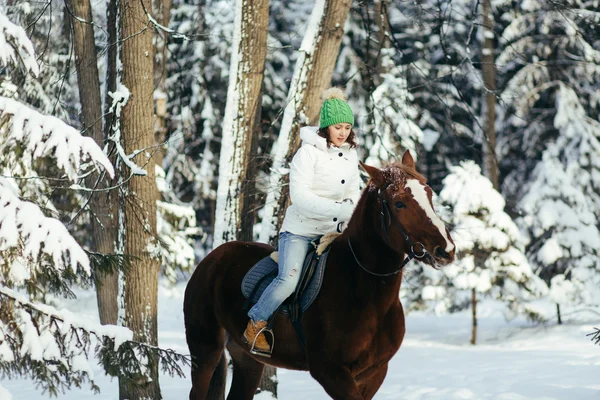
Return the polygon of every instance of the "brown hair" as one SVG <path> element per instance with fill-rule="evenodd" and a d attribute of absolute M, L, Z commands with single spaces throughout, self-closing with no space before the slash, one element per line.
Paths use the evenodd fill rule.
<path fill-rule="evenodd" d="M 328 149 L 329 147 L 330 149 L 331 143 L 329 136 L 328 127 L 324 127 L 326 128 L 319 128 L 317 132 L 318 135 L 326 139 L 327 145 Z M 352 148 L 356 148 L 357 144 L 355 140 L 356 136 L 356 135 L 353 129 L 351 129 L 351 131 L 346 141 L 350 146 Z"/>

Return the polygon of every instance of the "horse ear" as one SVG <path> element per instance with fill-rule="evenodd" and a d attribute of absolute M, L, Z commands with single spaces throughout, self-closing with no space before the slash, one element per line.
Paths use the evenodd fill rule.
<path fill-rule="evenodd" d="M 378 188 L 384 187 L 385 179 L 381 170 L 375 167 L 367 165 L 361 161 L 359 161 L 359 162 L 361 166 L 368 174 Z"/>
<path fill-rule="evenodd" d="M 405 151 L 402 157 L 402 164 L 406 166 L 414 169 L 415 167 L 414 159 L 413 158 L 409 150 L 405 150 Z"/>

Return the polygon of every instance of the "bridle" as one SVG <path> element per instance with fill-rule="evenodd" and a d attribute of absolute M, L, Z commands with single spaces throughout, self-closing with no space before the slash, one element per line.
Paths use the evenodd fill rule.
<path fill-rule="evenodd" d="M 378 190 L 378 198 L 382 205 L 380 213 L 381 219 L 381 226 L 385 236 L 388 237 L 388 228 L 393 221 L 398 230 L 402 235 L 406 243 L 410 246 L 410 250 L 401 264 L 396 270 L 388 273 L 378 273 L 368 270 L 359 260 L 353 248 L 349 237 L 348 236 L 347 241 L 353 256 L 358 265 L 366 272 L 374 276 L 385 277 L 398 274 L 411 260 L 415 258 L 420 259 L 426 256 L 428 253 L 423 244 L 419 242 L 413 242 L 400 224 L 397 219 L 393 218 L 388 201 L 383 196 L 383 192 L 387 189 L 390 184 L 381 189 Z M 416 243 L 422 247 L 421 253 L 416 253 L 414 249 Z"/>

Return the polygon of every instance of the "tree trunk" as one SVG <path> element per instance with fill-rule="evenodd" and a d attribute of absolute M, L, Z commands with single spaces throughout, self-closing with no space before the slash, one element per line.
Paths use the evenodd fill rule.
<path fill-rule="evenodd" d="M 166 137 L 166 123 L 167 97 L 165 88 L 168 33 L 158 27 L 155 34 L 155 45 L 156 43 L 154 64 L 155 110 L 156 122 L 155 129 L 155 137 L 158 147 L 155 156 L 155 163 L 162 167 L 164 156 L 164 144 Z M 153 12 L 155 20 L 165 28 L 169 25 L 172 0 L 153 0 Z"/>
<path fill-rule="evenodd" d="M 93 28 L 90 0 L 67 0 L 67 5 L 73 14 L 72 23 L 74 37 L 78 85 L 82 115 L 83 132 L 94 139 L 100 148 L 104 148 L 104 141 L 102 125 L 102 107 L 96 49 Z M 92 194 L 89 204 L 92 234 L 92 250 L 102 254 L 114 254 L 116 239 L 116 210 L 114 206 L 114 196 L 109 192 L 99 191 Z M 117 304 L 116 273 L 109 277 L 97 270 L 97 300 L 101 324 L 115 324 L 117 320 Z M 87 180 L 87 186 L 96 189 L 103 189 L 112 183 L 104 173 L 100 179 L 94 178 Z"/>
<path fill-rule="evenodd" d="M 389 4 L 389 0 L 377 0 L 375 3 L 375 20 L 377 25 L 376 64 L 376 74 L 371 74 L 373 77 L 377 86 L 381 83 L 382 77 L 381 79 L 382 74 L 386 73 L 388 68 L 382 65 L 382 50 L 390 47 L 390 40 L 389 36 L 391 32 L 389 21 L 389 16 L 387 10 Z"/>
<path fill-rule="evenodd" d="M 470 343 L 474 345 L 476 344 L 477 336 L 477 303 L 476 290 L 472 288 L 472 334 Z"/>
<path fill-rule="evenodd" d="M 108 36 L 107 63 L 105 85 L 105 106 L 104 113 L 105 117 L 104 130 L 105 134 L 104 137 L 107 138 L 113 134 L 113 128 L 115 120 L 115 115 L 111 112 L 112 98 L 109 94 L 116 91 L 117 83 L 117 68 L 118 48 L 117 17 L 118 13 L 117 0 L 109 0 L 107 7 L 107 28 Z"/>
<path fill-rule="evenodd" d="M 556 304 L 557 316 L 558 324 L 561 325 L 562 325 L 562 321 L 560 309 L 560 305 L 558 303 Z"/>
<path fill-rule="evenodd" d="M 496 76 L 494 56 L 494 42 L 493 19 L 490 0 L 483 0 L 482 4 L 483 10 L 483 18 L 484 40 L 482 59 L 482 70 L 485 95 L 484 139 L 484 153 L 485 173 L 492 183 L 495 189 L 499 190 L 499 177 L 497 157 L 495 152 L 496 144 L 495 117 L 496 119 Z"/>
<path fill-rule="evenodd" d="M 373 21 L 368 26 L 368 36 L 365 47 L 365 60 L 362 64 L 361 71 L 363 81 L 367 83 L 368 96 L 364 96 L 366 100 L 365 107 L 366 107 L 365 126 L 363 126 L 364 144 L 367 149 L 374 145 L 376 140 L 382 140 L 381 135 L 376 126 L 375 116 L 379 105 L 374 103 L 374 99 L 373 94 L 383 80 L 383 74 L 389 72 L 389 64 L 384 66 L 383 61 L 384 49 L 388 49 L 391 44 L 389 37 L 391 33 L 388 11 L 389 0 L 376 0 L 373 5 L 373 11 L 371 12 L 369 8 L 369 3 L 364 3 L 366 18 L 367 22 Z M 369 17 L 372 12 L 373 18 Z"/>
<path fill-rule="evenodd" d="M 267 392 L 271 393 L 274 398 L 277 398 L 277 390 L 278 386 L 277 373 L 277 369 L 274 367 L 269 365 L 265 365 L 259 386 L 258 393 L 263 392 Z"/>
<path fill-rule="evenodd" d="M 109 0 L 107 7 L 107 21 L 108 41 L 109 45 L 107 50 L 105 87 L 104 132 L 104 137 L 105 145 L 108 146 L 108 153 L 113 163 L 116 158 L 114 151 L 115 147 L 113 142 L 106 140 L 114 134 L 113 129 L 113 125 L 115 121 L 115 116 L 110 110 L 112 102 L 112 98 L 109 94 L 116 91 L 117 72 L 117 58 L 118 48 L 117 43 L 118 39 L 117 34 L 117 16 L 118 12 L 116 0 Z M 105 324 L 117 324 L 118 314 L 118 282 L 119 276 L 118 271 L 110 274 L 102 274 L 98 276 L 99 285 L 97 287 L 97 295 L 101 322 Z M 113 216 L 118 216 L 118 192 L 116 190 L 103 193 L 102 197 L 111 210 Z M 113 230 L 112 237 L 112 249 L 108 250 L 109 253 L 115 253 L 117 248 L 116 243 L 118 235 L 118 224 L 115 217 L 110 221 L 114 224 L 109 229 Z M 116 176 L 114 182 L 102 182 L 103 185 L 116 183 Z"/>
<path fill-rule="evenodd" d="M 157 346 L 157 302 L 159 261 L 156 251 L 158 246 L 156 224 L 157 215 L 156 204 L 157 196 L 153 152 L 155 142 L 154 133 L 153 102 L 153 55 L 152 30 L 148 28 L 148 17 L 145 10 L 151 10 L 151 3 L 144 4 L 142 0 L 121 0 L 119 2 L 121 45 L 122 83 L 130 91 L 130 98 L 122 109 L 121 120 L 121 142 L 126 154 L 139 153 L 131 160 L 137 165 L 145 169 L 146 176 L 135 175 L 123 185 L 122 192 L 124 227 L 124 255 L 131 257 L 130 266 L 126 272 L 123 291 L 125 306 L 123 318 L 124 325 L 133 330 L 133 340 Z M 120 399 L 157 399 L 161 398 L 158 377 L 158 358 L 150 355 L 146 361 L 147 375 L 136 380 L 137 385 L 132 385 L 124 379 L 119 379 Z M 132 170 L 126 167 L 121 167 L 122 175 L 128 177 Z"/>
<path fill-rule="evenodd" d="M 272 151 L 273 164 L 266 201 L 260 242 L 275 243 L 277 239 L 277 233 L 283 221 L 288 200 L 289 164 L 299 144 L 299 131 L 301 126 L 307 123 L 312 124 L 317 123 L 322 102 L 320 98 L 323 91 L 329 87 L 344 32 L 344 27 L 350 8 L 351 0 L 326 0 L 322 7 L 314 7 L 307 32 L 300 49 L 300 54 L 295 69 L 282 122 L 281 131 Z"/>
<path fill-rule="evenodd" d="M 234 40 L 232 52 L 230 75 L 220 158 L 214 238 L 213 248 L 225 242 L 242 238 L 242 220 L 245 220 L 247 239 L 251 239 L 253 219 L 243 218 L 244 212 L 248 215 L 254 215 L 247 208 L 250 196 L 254 196 L 254 174 L 249 173 L 249 165 L 253 157 L 252 150 L 256 148 L 256 139 L 262 99 L 261 93 L 266 55 L 266 46 L 269 4 L 269 0 L 237 0 L 234 27 Z"/>

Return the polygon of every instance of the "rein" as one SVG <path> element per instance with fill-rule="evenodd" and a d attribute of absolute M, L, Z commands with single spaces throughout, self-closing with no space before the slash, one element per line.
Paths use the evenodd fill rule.
<path fill-rule="evenodd" d="M 394 221 L 399 231 L 403 236 L 404 240 L 410 245 L 410 250 L 400 266 L 394 271 L 387 273 L 377 273 L 369 270 L 360 262 L 353 248 L 349 236 L 347 240 L 349 247 L 356 262 L 364 271 L 372 275 L 382 277 L 386 277 L 398 274 L 413 258 L 422 259 L 427 253 L 424 245 L 419 242 L 415 243 L 420 245 L 422 249 L 421 253 L 417 254 L 414 249 L 415 244 L 401 226 L 397 219 L 391 218 L 391 212 L 387 200 L 383 198 L 382 192 L 387 188 L 387 186 L 378 192 L 378 197 L 382 204 L 382 208 L 380 213 L 382 229 L 387 237 L 388 233 L 388 226 Z M 386 226 L 386 216 L 388 220 L 388 222 Z"/>

